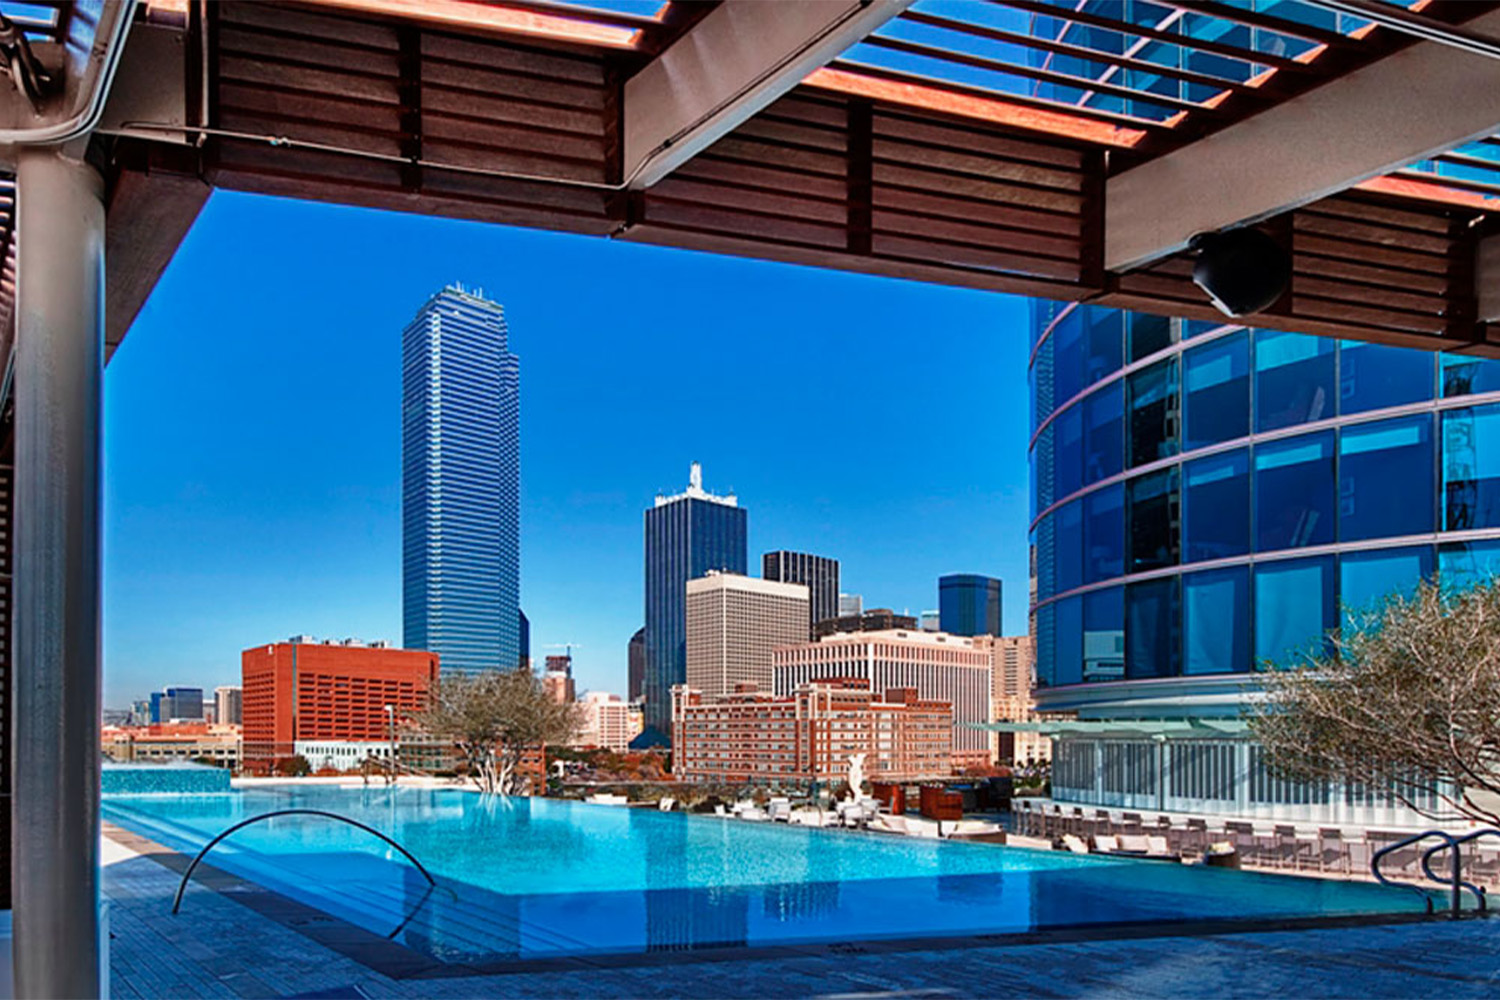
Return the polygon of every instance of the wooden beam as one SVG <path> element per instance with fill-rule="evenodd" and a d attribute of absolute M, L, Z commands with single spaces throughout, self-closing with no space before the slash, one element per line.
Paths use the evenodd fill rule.
<path fill-rule="evenodd" d="M 624 90 L 624 176 L 633 190 L 649 187 L 799 84 L 802 80 L 906 8 L 913 0 L 800 0 L 796 3 L 773 3 L 760 0 L 726 0 L 626 82 Z"/>
<path fill-rule="evenodd" d="M 1112 271 L 1127 271 L 1182 250 L 1195 234 L 1263 220 L 1500 129 L 1500 62 L 1425 40 L 1176 150 L 1111 177 L 1106 191 L 1106 266 Z M 1500 34 L 1500 11 L 1487 11 L 1463 25 L 1474 30 Z"/>
<path fill-rule="evenodd" d="M 106 255 L 107 267 L 105 344 L 107 355 L 117 348 L 197 217 L 209 193 L 211 187 L 196 176 L 169 173 L 125 171 L 117 176 L 111 193 L 106 220 Z"/>

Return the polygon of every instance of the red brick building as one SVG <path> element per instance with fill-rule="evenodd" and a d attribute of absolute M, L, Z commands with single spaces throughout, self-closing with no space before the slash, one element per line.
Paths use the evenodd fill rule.
<path fill-rule="evenodd" d="M 391 722 L 385 706 L 394 705 L 397 723 L 419 712 L 440 670 L 437 653 L 373 645 L 294 640 L 246 649 L 242 654 L 243 720 L 243 767 L 258 774 L 271 771 L 277 762 L 295 756 L 298 743 L 371 743 L 390 740 Z"/>
<path fill-rule="evenodd" d="M 769 782 L 809 781 L 834 782 L 847 776 L 851 754 L 865 753 L 865 774 L 874 781 L 907 781 L 948 776 L 952 768 L 952 704 L 918 698 L 913 688 L 896 688 L 876 696 L 865 679 L 832 678 L 800 685 L 790 696 L 775 696 L 744 683 L 732 694 L 708 698 L 685 684 L 673 687 L 673 775 L 682 781 Z"/>

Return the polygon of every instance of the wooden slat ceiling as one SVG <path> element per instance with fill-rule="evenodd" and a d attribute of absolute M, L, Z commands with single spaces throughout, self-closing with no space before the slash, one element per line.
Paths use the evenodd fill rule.
<path fill-rule="evenodd" d="M 1167 152 L 1410 44 L 1404 36 L 1323 13 L 1295 0 L 1257 8 L 1203 0 L 1134 4 L 1131 24 L 1116 19 L 1125 6 L 1016 0 L 985 4 L 924 0 L 644 193 L 620 189 L 623 81 L 713 7 L 677 0 L 658 9 L 601 0 L 597 8 L 551 0 L 481 4 L 465 0 L 228 0 L 207 5 L 209 122 L 201 147 L 169 147 L 133 137 L 112 140 L 119 168 L 193 172 L 228 188 L 562 230 L 1066 300 L 1084 300 L 1205 319 L 1219 316 L 1190 281 L 1191 262 L 1179 256 L 1127 275 L 1102 270 L 1103 181 L 1111 173 Z M 1413 346 L 1500 354 L 1500 335 L 1473 321 L 1473 243 L 1500 196 L 1500 141 L 1486 140 L 1263 223 L 1294 252 L 1295 282 L 1258 325 Z M 1434 0 L 1422 12 L 1458 23 L 1496 5 Z"/>

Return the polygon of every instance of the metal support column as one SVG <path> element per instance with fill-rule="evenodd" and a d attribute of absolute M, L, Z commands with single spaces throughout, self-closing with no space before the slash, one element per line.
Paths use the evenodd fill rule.
<path fill-rule="evenodd" d="M 104 222 L 101 178 L 93 168 L 43 147 L 22 150 L 17 168 L 18 260 L 16 359 L 15 741 L 13 818 L 13 934 L 16 995 L 23 998 L 96 997 L 101 992 L 99 887 L 100 569 L 100 479 Z"/>

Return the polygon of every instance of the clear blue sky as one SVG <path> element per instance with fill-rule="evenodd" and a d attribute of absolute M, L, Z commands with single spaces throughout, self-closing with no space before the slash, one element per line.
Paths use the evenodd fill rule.
<path fill-rule="evenodd" d="M 166 683 L 238 684 L 240 650 L 297 633 L 400 641 L 399 332 L 425 298 L 448 281 L 480 286 L 505 307 L 522 373 L 522 604 L 531 619 L 534 657 L 572 640 L 580 688 L 624 692 L 627 640 L 642 622 L 642 513 L 658 491 L 683 488 L 691 459 L 704 462 L 707 488 L 736 491 L 749 512 L 751 572 L 765 549 L 801 549 L 840 558 L 845 591 L 863 593 L 867 607 L 936 608 L 936 577 L 947 572 L 984 572 L 1004 579 L 1006 632 L 1026 629 L 1026 301 L 1007 296 L 504 227 L 215 193 L 106 372 L 105 705 L 118 708 Z"/>

